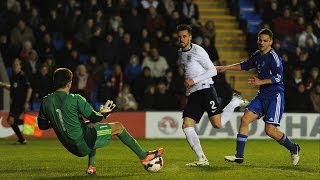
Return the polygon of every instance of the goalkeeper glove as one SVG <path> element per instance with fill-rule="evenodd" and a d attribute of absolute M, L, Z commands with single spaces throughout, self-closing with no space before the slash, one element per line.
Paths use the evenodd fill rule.
<path fill-rule="evenodd" d="M 110 115 L 112 111 L 116 106 L 112 100 L 107 100 L 107 102 L 103 105 L 100 106 L 100 112 L 104 117 L 105 118 L 106 118 Z"/>

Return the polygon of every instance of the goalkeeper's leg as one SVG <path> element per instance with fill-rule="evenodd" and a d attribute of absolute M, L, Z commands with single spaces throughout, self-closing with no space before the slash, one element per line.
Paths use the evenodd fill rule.
<path fill-rule="evenodd" d="M 95 149 L 91 151 L 88 156 L 88 165 L 87 172 L 85 173 L 90 174 L 95 174 L 96 172 L 96 151 Z"/>
<path fill-rule="evenodd" d="M 147 151 L 143 149 L 135 139 L 129 134 L 121 123 L 117 122 L 113 123 L 109 123 L 112 129 L 112 135 L 117 135 L 121 141 L 131 149 L 139 158 L 140 159 L 144 159 L 147 155 Z"/>
<path fill-rule="evenodd" d="M 135 139 L 129 134 L 121 123 L 117 122 L 113 123 L 108 124 L 111 126 L 112 130 L 112 135 L 117 135 L 122 142 L 126 145 L 138 156 L 140 160 L 144 161 L 146 160 L 150 160 L 162 154 L 163 153 L 163 149 L 161 148 L 157 150 L 153 151 L 150 151 L 150 152 L 143 149 Z"/>

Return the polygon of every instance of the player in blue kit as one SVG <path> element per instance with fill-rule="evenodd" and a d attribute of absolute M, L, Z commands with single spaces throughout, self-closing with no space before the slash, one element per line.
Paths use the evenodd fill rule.
<path fill-rule="evenodd" d="M 244 151 L 249 129 L 249 124 L 262 116 L 265 123 L 265 131 L 267 135 L 277 141 L 291 152 L 291 157 L 292 165 L 296 165 L 299 161 L 299 154 L 300 148 L 298 144 L 294 144 L 285 134 L 277 129 L 277 126 L 280 126 L 280 122 L 284 108 L 284 96 L 283 73 L 283 69 L 282 60 L 271 47 L 273 42 L 273 34 L 271 30 L 267 29 L 262 29 L 258 34 L 258 41 L 257 39 L 258 50 L 247 60 L 240 63 L 224 66 L 216 66 L 217 72 L 224 72 L 227 70 L 249 70 L 255 67 L 259 76 L 248 79 L 248 83 L 252 85 L 260 86 L 259 91 L 255 97 L 247 107 L 241 119 L 241 123 L 237 137 L 236 154 L 232 156 L 225 156 L 225 161 L 241 163 L 244 161 Z"/>

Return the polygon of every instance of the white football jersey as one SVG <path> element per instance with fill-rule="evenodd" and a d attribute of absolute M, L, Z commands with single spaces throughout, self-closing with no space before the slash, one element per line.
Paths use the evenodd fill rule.
<path fill-rule="evenodd" d="M 191 87 L 186 89 L 186 95 L 188 96 L 193 92 L 203 89 L 208 88 L 214 83 L 212 79 L 213 76 L 217 75 L 217 71 L 214 65 L 210 59 L 209 56 L 205 50 L 200 46 L 192 43 L 191 45 L 191 49 L 186 51 L 182 51 L 180 48 L 178 55 L 179 55 L 180 64 L 182 67 L 184 71 L 185 75 L 185 79 L 191 79 L 193 80 L 195 84 Z"/>

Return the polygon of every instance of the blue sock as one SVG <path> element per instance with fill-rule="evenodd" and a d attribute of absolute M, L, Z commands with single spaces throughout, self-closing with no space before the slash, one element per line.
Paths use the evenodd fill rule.
<path fill-rule="evenodd" d="M 244 150 L 248 135 L 247 137 L 247 135 L 239 134 L 237 136 L 237 143 L 236 152 L 235 156 L 238 157 L 244 157 Z"/>
<path fill-rule="evenodd" d="M 297 149 L 294 147 L 296 147 L 294 143 L 284 134 L 282 138 L 278 141 L 279 143 L 280 144 L 288 149 L 289 151 L 293 152 Z"/>

